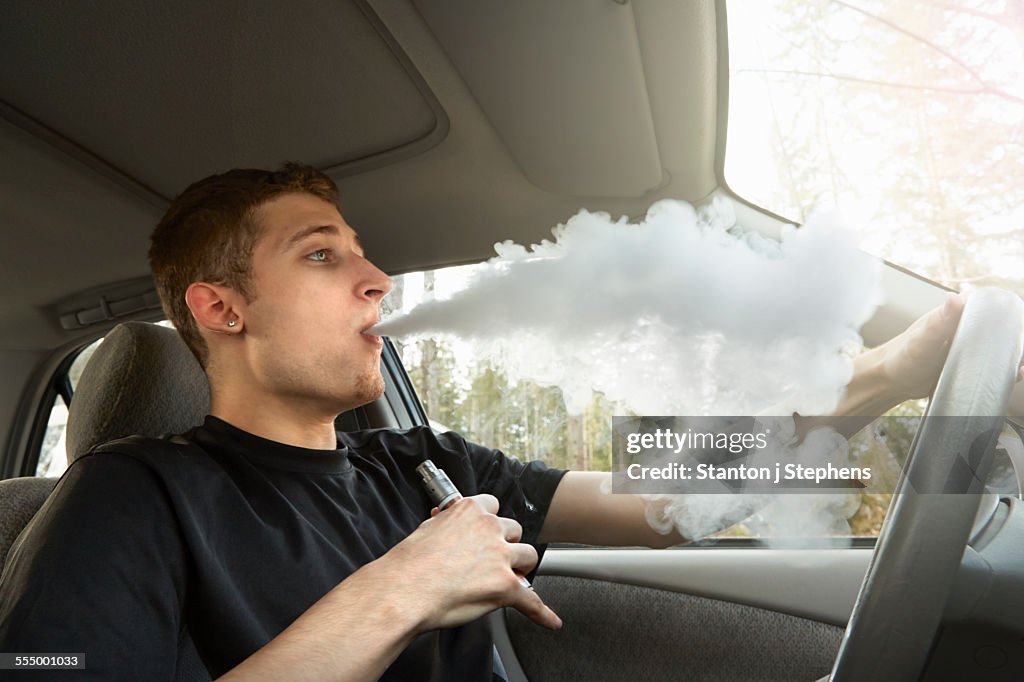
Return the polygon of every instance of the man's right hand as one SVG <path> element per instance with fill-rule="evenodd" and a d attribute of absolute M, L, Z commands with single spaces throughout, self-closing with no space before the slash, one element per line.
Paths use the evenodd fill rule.
<path fill-rule="evenodd" d="M 425 631 L 462 625 L 502 606 L 512 606 L 539 624 L 552 629 L 561 628 L 561 620 L 534 592 L 523 585 L 519 577 L 531 571 L 539 559 L 533 546 L 521 543 L 522 528 L 516 521 L 497 516 L 499 503 L 493 496 L 484 494 L 462 499 L 422 523 L 419 528 L 371 565 L 378 578 L 387 582 L 391 590 L 402 593 L 406 604 L 422 609 L 419 630 Z"/>
<path fill-rule="evenodd" d="M 496 516 L 499 501 L 487 494 L 460 500 L 421 524 L 415 531 L 380 558 L 365 565 L 327 593 L 280 634 L 225 675 L 223 679 L 256 680 L 376 680 L 418 634 L 431 630 L 462 625 L 504 605 L 514 607 L 541 625 L 557 630 L 562 620 L 542 602 L 539 596 L 520 582 L 519 576 L 532 570 L 539 558 L 532 546 L 520 543 L 522 528 L 517 522 Z"/>

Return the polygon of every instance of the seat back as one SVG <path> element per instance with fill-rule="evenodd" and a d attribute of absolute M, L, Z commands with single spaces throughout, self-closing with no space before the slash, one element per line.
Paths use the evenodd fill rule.
<path fill-rule="evenodd" d="M 152 436 L 183 432 L 201 423 L 209 408 L 209 388 L 205 373 L 174 329 L 148 323 L 130 322 L 115 327 L 96 350 L 82 374 L 70 409 L 67 431 L 67 455 L 69 464 L 96 445 L 132 434 Z M 38 510 L 56 485 L 57 478 L 22 477 L 0 481 L 0 572 L 4 565 L 11 545 Z"/>
<path fill-rule="evenodd" d="M 205 373 L 176 331 L 160 325 L 138 322 L 129 322 L 117 326 L 108 334 L 90 359 L 81 376 L 69 410 L 67 436 L 68 464 L 96 445 L 129 435 L 158 436 L 170 433 L 181 433 L 201 423 L 209 410 L 209 386 Z"/>
<path fill-rule="evenodd" d="M 55 486 L 58 478 L 22 477 L 0 481 L 0 574 L 2 574 L 8 552 L 18 536 L 45 501 Z"/>

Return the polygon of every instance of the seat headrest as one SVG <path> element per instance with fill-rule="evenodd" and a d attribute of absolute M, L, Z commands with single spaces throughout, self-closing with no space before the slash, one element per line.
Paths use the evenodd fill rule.
<path fill-rule="evenodd" d="M 175 330 L 151 323 L 129 322 L 114 327 L 95 351 L 83 371 L 72 399 L 67 425 L 67 450 L 69 463 L 96 445 L 130 435 L 156 436 L 186 431 L 202 422 L 209 409 L 209 383 L 198 362 Z"/>

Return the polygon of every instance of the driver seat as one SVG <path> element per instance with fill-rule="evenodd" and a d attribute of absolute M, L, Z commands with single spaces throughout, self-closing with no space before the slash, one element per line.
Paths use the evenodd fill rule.
<path fill-rule="evenodd" d="M 83 372 L 70 407 L 67 430 L 68 465 L 97 445 L 133 434 L 156 437 L 166 434 L 180 433 L 200 424 L 209 410 L 209 387 L 205 374 L 175 329 L 150 323 L 128 322 L 114 328 L 96 350 Z M 57 479 L 28 477 L 1 481 L 0 526 L 0 569 L 19 535 L 31 525 L 31 519 L 53 489 Z M 185 628 L 179 635 L 177 664 L 174 679 L 178 682 L 205 682 L 211 679 L 188 632 Z"/>

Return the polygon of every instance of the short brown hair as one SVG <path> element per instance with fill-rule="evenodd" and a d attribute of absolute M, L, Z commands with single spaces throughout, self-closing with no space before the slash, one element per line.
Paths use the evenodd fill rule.
<path fill-rule="evenodd" d="M 201 281 L 230 287 L 251 302 L 252 254 L 262 229 L 253 216 L 259 206 L 281 195 L 293 193 L 308 193 L 338 206 L 338 188 L 331 179 L 315 168 L 297 163 L 284 163 L 279 170 L 236 169 L 196 181 L 174 199 L 152 234 L 149 259 L 156 287 L 166 314 L 205 370 L 208 359 L 208 348 L 185 301 L 186 290 L 192 283 Z"/>

